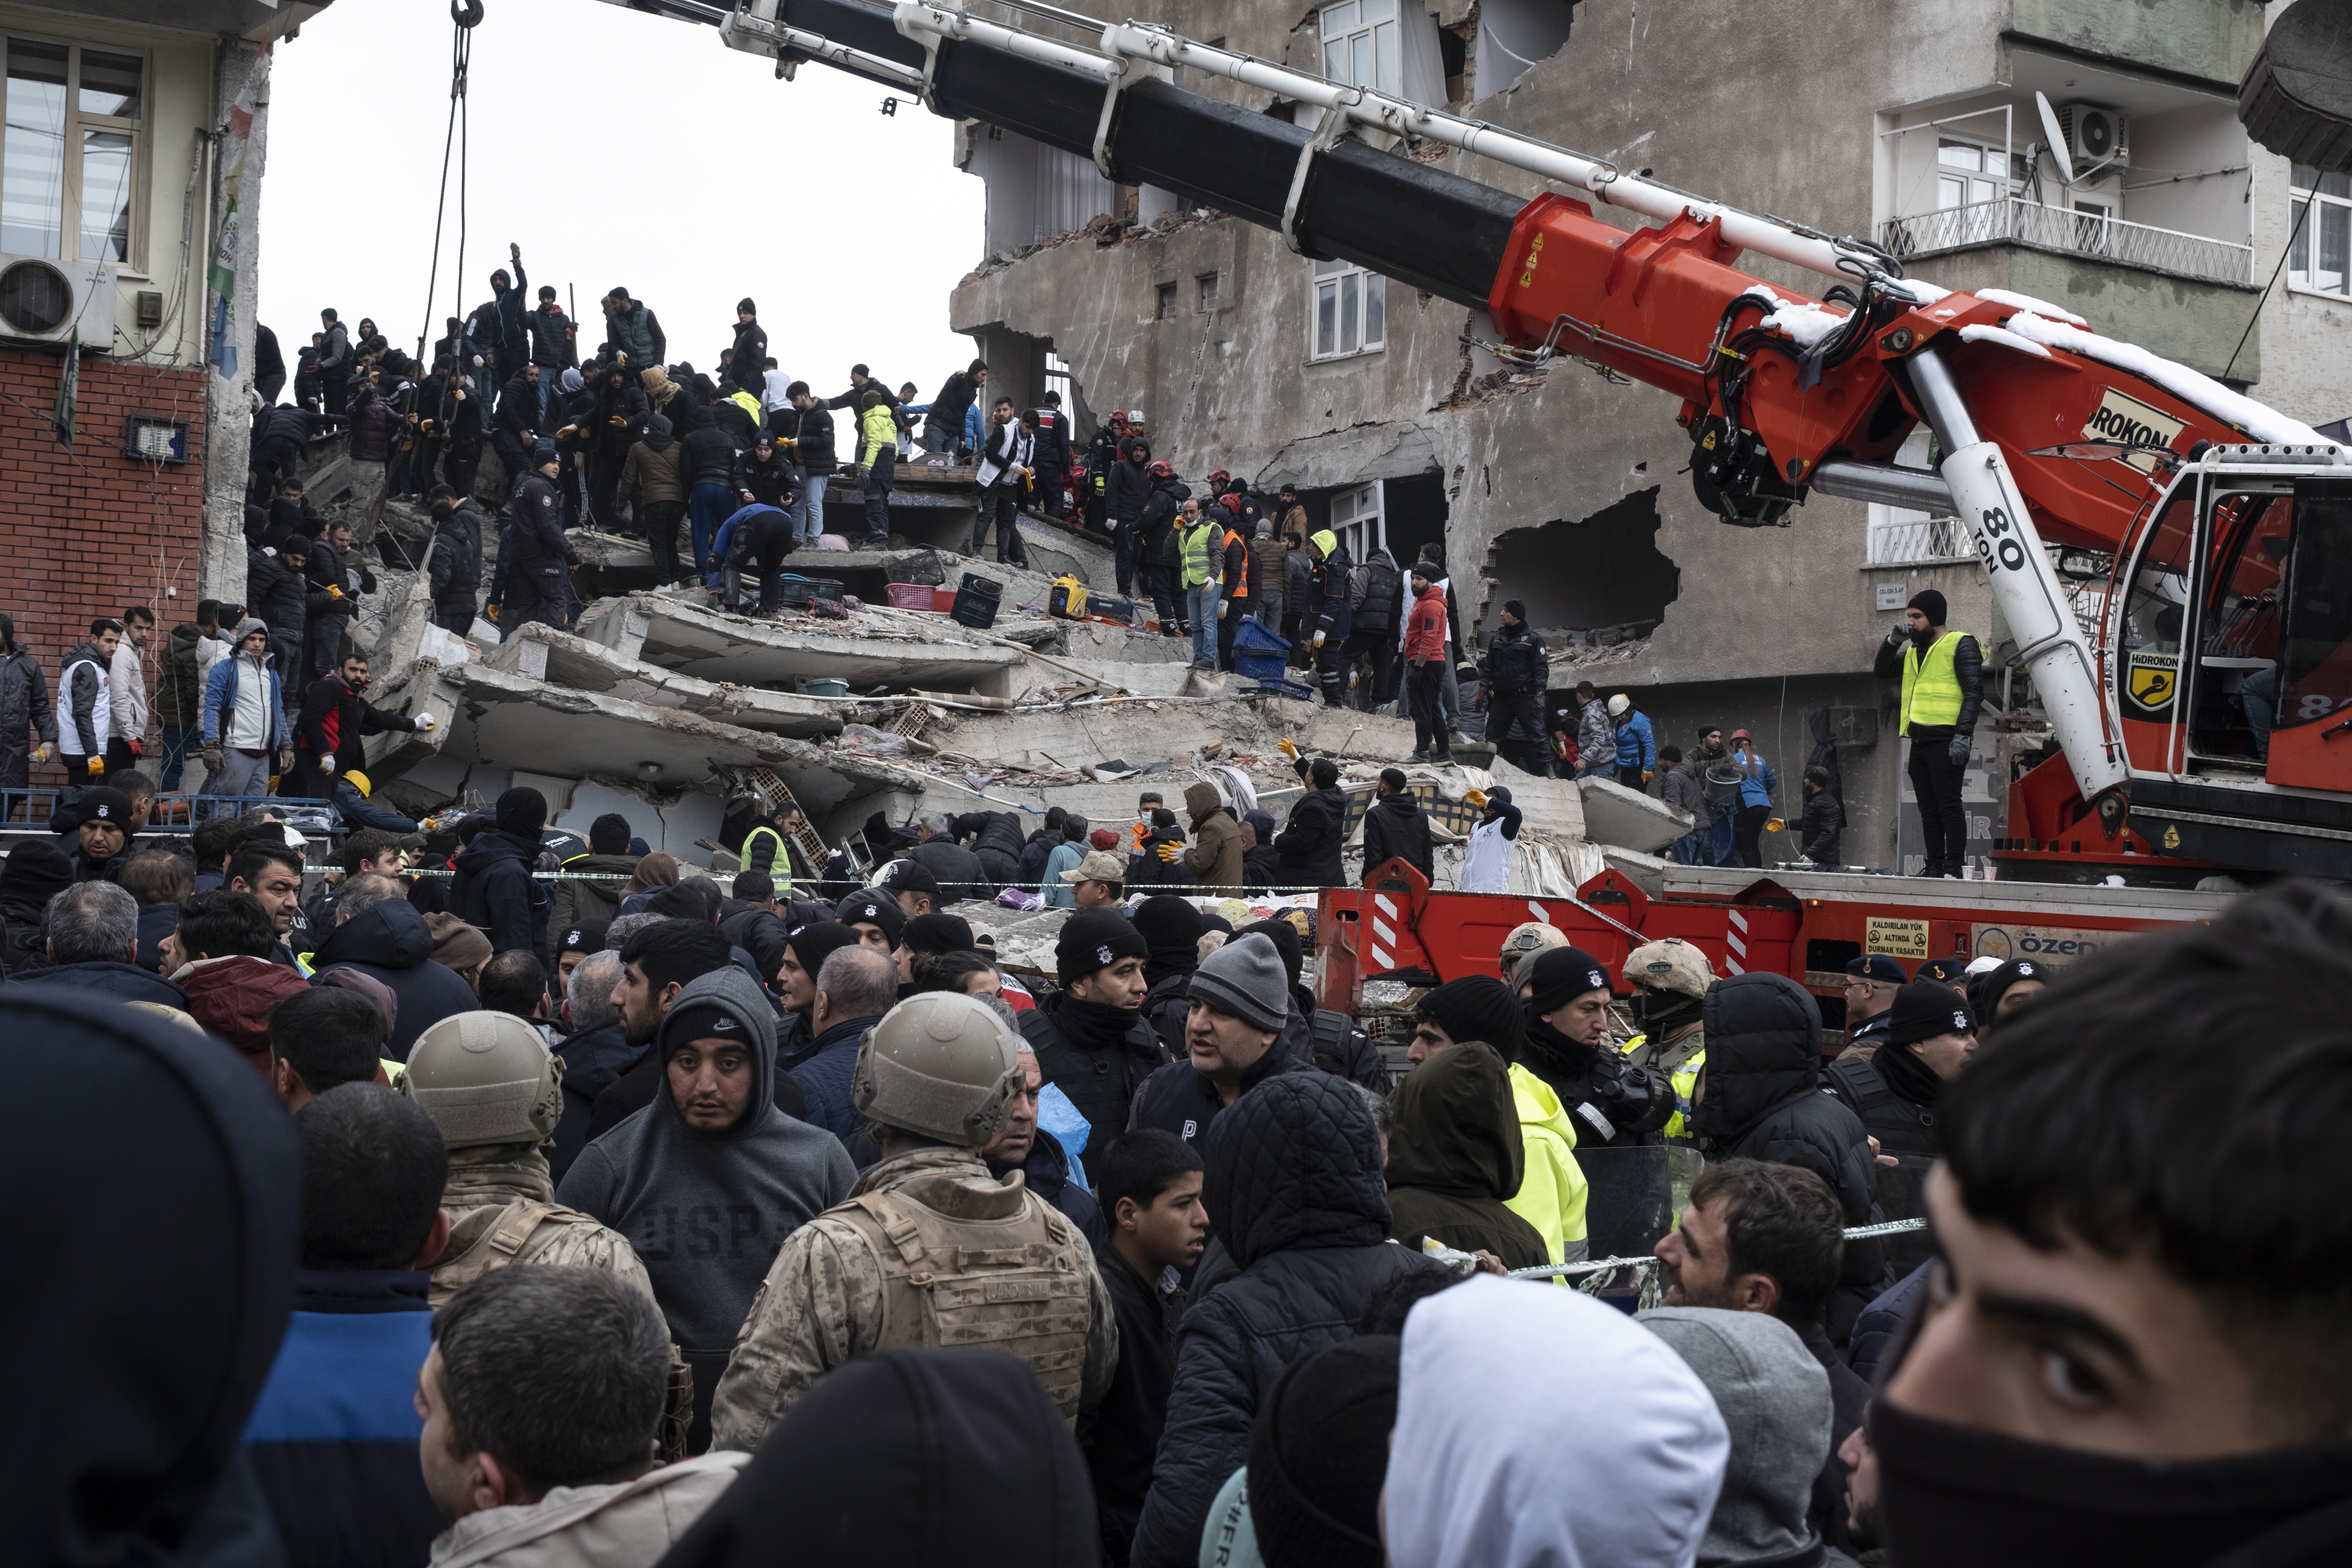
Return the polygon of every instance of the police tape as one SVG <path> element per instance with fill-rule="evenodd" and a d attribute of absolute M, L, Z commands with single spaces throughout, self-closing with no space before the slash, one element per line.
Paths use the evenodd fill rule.
<path fill-rule="evenodd" d="M 1600 1295 L 1613 1278 L 1627 1270 L 1640 1275 L 1639 1305 L 1643 1310 L 1664 1304 L 1664 1284 L 1659 1276 L 1660 1258 L 1652 1255 L 1637 1258 L 1621 1257 L 1599 1260 L 1541 1266 L 1511 1270 L 1509 1278 L 1533 1279 L 1585 1278 L 1574 1280 L 1574 1288 L 1586 1294 Z M 1923 1217 L 1852 1227 L 1842 1233 L 1846 1240 L 1868 1239 L 1924 1229 L 1927 1223 Z"/>

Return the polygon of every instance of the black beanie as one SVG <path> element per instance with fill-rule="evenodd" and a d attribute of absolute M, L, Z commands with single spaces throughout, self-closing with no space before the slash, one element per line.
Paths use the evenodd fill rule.
<path fill-rule="evenodd" d="M 1969 980 L 1967 994 L 1972 1013 L 1979 1018 L 1990 1018 L 1994 1015 L 2002 997 L 2017 984 L 2027 980 L 2047 984 L 2053 977 L 2042 965 L 2030 959 L 2010 961 L 1992 970 L 1982 972 Z"/>
<path fill-rule="evenodd" d="M 852 928 L 835 920 L 829 918 L 803 926 L 787 936 L 786 944 L 803 971 L 814 979 L 818 974 L 826 957 L 841 948 L 857 945 L 860 939 Z"/>
<path fill-rule="evenodd" d="M 1952 988 L 1932 981 L 1912 982 L 1896 988 L 1885 1043 L 1892 1047 L 1901 1047 L 1948 1033 L 1973 1031 L 1977 1023 L 1967 999 Z"/>
<path fill-rule="evenodd" d="M 1126 956 L 1148 961 L 1150 952 L 1144 937 L 1123 913 L 1114 910 L 1098 908 L 1076 911 L 1064 923 L 1055 945 L 1056 978 L 1065 985 L 1096 973 Z"/>
<path fill-rule="evenodd" d="M 127 794 L 110 787 L 101 786 L 87 790 L 78 803 L 77 826 L 95 821 L 108 821 L 118 826 L 127 835 L 132 831 L 133 805 Z"/>
<path fill-rule="evenodd" d="M 737 310 L 739 313 L 748 313 L 756 315 L 756 306 L 751 298 L 747 297 L 739 300 Z"/>
<path fill-rule="evenodd" d="M 1906 608 L 1919 610 L 1926 616 L 1931 626 L 1946 626 L 1948 610 L 1946 597 L 1939 590 L 1922 589 L 1909 600 Z"/>
<path fill-rule="evenodd" d="M 1492 1046 L 1508 1060 L 1516 1060 L 1524 1040 L 1525 1020 L 1519 1004 L 1507 986 L 1498 979 L 1476 974 L 1447 982 L 1425 994 L 1416 1007 L 1456 1043 L 1481 1040 Z"/>
<path fill-rule="evenodd" d="M 1280 955 L 1286 970 L 1287 984 L 1294 988 L 1299 984 L 1303 963 L 1302 943 L 1296 927 L 1286 920 L 1276 919 L 1258 922 L 1238 928 L 1233 934 L 1234 939 L 1252 934 L 1263 934 L 1273 942 Z"/>
<path fill-rule="evenodd" d="M 1378 1507 L 1387 1468 L 1390 1434 L 1396 1422 L 1401 1376 L 1401 1336 L 1364 1335 L 1327 1346 L 1293 1363 L 1277 1380 L 1253 1425 L 1248 1452 L 1246 1486 L 1251 1521 L 1260 1557 L 1271 1568 L 1382 1568 L 1385 1558 L 1379 1533 Z"/>
<path fill-rule="evenodd" d="M 1533 1020 L 1555 1011 L 1569 1002 L 1595 990 L 1609 991 L 1611 987 L 1606 972 L 1599 961 L 1582 949 L 1568 947 L 1549 950 L 1536 955 L 1528 974 L 1534 989 L 1526 1005 L 1526 1016 Z"/>
<path fill-rule="evenodd" d="M 893 894 L 866 888 L 843 899 L 836 910 L 836 919 L 846 926 L 861 922 L 876 924 L 882 929 L 893 950 L 899 946 L 908 919 Z"/>
<path fill-rule="evenodd" d="M 974 950 L 971 928 L 965 919 L 950 914 L 935 912 L 917 917 L 908 921 L 905 929 L 904 944 L 917 953 L 935 954 Z"/>
<path fill-rule="evenodd" d="M 496 827 L 510 837 L 535 842 L 546 822 L 547 805 L 543 795 L 533 787 L 518 785 L 504 792 L 498 799 L 494 810 Z"/>
<path fill-rule="evenodd" d="M 48 839 L 36 838 L 22 841 L 8 851 L 4 867 L 0 867 L 0 892 L 16 893 L 45 905 L 50 897 L 72 885 L 75 870 L 66 852 Z"/>
<path fill-rule="evenodd" d="M 1171 894 L 1154 896 L 1142 900 L 1134 912 L 1132 924 L 1147 943 L 1150 962 L 1188 971 L 1197 965 L 1199 939 L 1205 928 L 1201 912 L 1184 898 Z"/>

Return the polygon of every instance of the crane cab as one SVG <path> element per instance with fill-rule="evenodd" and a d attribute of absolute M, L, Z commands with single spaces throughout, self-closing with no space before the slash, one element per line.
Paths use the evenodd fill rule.
<path fill-rule="evenodd" d="M 2132 546 L 2118 557 L 2108 600 L 2110 718 L 2130 764 L 2130 826 L 2163 854 L 2281 872 L 2352 878 L 2352 453 L 2339 447 L 2214 446 L 2180 468 Z"/>

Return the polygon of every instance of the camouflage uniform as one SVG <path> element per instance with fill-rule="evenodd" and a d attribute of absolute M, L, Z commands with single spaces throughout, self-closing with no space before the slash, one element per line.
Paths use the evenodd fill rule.
<path fill-rule="evenodd" d="M 1109 1386 L 1119 1349 L 1111 1302 L 1084 1238 L 1057 1211 L 1028 1192 L 1017 1170 L 997 1182 L 972 1148 L 931 1147 L 886 1159 L 866 1171 L 845 1203 L 808 1223 L 786 1239 L 756 1297 L 713 1400 L 711 1447 L 754 1449 L 785 1412 L 826 1372 L 869 1350 L 929 1343 L 990 1344 L 1031 1360 L 1069 1421 L 1097 1405 Z M 876 1223 L 858 1201 L 890 1194 L 935 1217 L 968 1257 L 1024 1255 L 1033 1278 L 1058 1276 L 1043 1310 L 1032 1304 L 977 1305 L 944 1336 L 929 1312 L 911 1311 L 884 1327 L 891 1279 L 907 1282 L 913 1259 L 887 1266 L 876 1247 Z M 1073 1309 L 1081 1291 L 1086 1301 L 1082 1331 Z M 1082 1367 L 1070 1363 L 1082 1335 Z M 929 1299 L 936 1304 L 948 1294 L 934 1285 Z"/>
<path fill-rule="evenodd" d="M 431 1273 L 430 1303 L 436 1311 L 465 1284 L 495 1268 L 517 1262 L 583 1266 L 608 1271 L 653 1297 L 655 1293 L 647 1272 L 625 1237 L 575 1210 L 556 1205 L 548 1160 L 536 1144 L 520 1142 L 461 1147 L 453 1150 L 442 1205 L 451 1213 L 451 1240 Z"/>

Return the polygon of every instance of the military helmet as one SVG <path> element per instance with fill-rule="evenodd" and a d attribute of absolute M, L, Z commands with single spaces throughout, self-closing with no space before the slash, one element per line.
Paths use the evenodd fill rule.
<path fill-rule="evenodd" d="M 1514 928 L 1505 938 L 1500 950 L 1498 968 L 1507 982 L 1518 963 L 1529 954 L 1547 949 L 1570 945 L 1568 938 L 1558 929 L 1543 921 L 1527 921 Z"/>
<path fill-rule="evenodd" d="M 1703 953 L 1695 946 L 1679 938 L 1669 938 L 1638 946 L 1629 954 L 1622 973 L 1623 981 L 1630 985 L 1700 999 L 1717 978 Z"/>
<path fill-rule="evenodd" d="M 895 1005 L 864 1037 L 854 1071 L 852 1091 L 856 1110 L 879 1123 L 963 1147 L 979 1148 L 1001 1129 L 1009 1105 L 1025 1085 L 1018 1059 L 1019 1036 L 979 999 L 960 993 L 921 993 Z"/>
<path fill-rule="evenodd" d="M 448 1148 L 536 1142 L 551 1137 L 562 1111 L 562 1060 L 550 1052 L 531 1023 L 509 1014 L 477 1010 L 448 1017 L 425 1030 L 411 1048 L 398 1090 L 417 1104 L 437 1126 Z"/>

